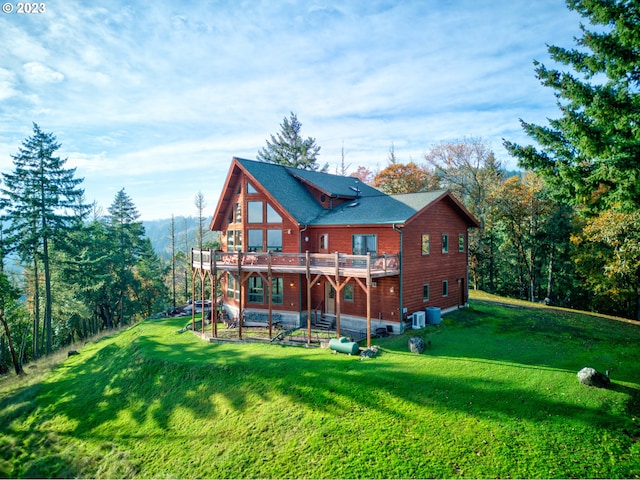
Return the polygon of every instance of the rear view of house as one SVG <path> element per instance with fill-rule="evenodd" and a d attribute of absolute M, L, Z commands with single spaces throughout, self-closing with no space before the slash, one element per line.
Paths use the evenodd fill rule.
<path fill-rule="evenodd" d="M 224 308 L 239 318 L 272 318 L 275 314 L 285 325 L 302 326 L 318 322 L 332 322 L 337 331 L 367 331 L 367 336 L 378 327 L 400 333 L 412 314 L 433 306 L 445 311 L 467 305 L 468 230 L 479 225 L 472 215 L 447 191 L 440 191 L 398 195 L 388 195 L 353 178 L 233 158 L 210 228 L 222 232 L 223 252 L 193 252 L 193 269 L 213 275 L 213 281 L 221 286 Z"/>

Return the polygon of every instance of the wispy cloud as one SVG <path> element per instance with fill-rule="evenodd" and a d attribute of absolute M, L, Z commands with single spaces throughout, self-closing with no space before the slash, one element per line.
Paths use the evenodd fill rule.
<path fill-rule="evenodd" d="M 522 3 L 505 0 L 326 2 L 289 1 L 275 2 L 145 2 L 60 0 L 47 3 L 46 15 L 0 15 L 0 37 L 4 50 L 0 63 L 0 170 L 11 169 L 11 158 L 35 122 L 58 137 L 62 153 L 85 179 L 86 195 L 107 207 L 118 190 L 125 186 L 146 219 L 192 212 L 192 196 L 201 188 L 212 211 L 232 155 L 252 158 L 289 112 L 294 111 L 303 124 L 303 135 L 314 136 L 321 147 L 321 162 L 339 163 L 343 146 L 350 166 L 384 167 L 392 142 L 398 159 L 419 161 L 432 144 L 471 136 L 485 138 L 504 162 L 512 162 L 501 147 L 502 136 L 526 142 L 517 118 L 541 121 L 554 114 L 554 98 L 534 79 L 532 60 L 547 60 L 545 44 L 569 45 L 578 31 L 578 16 L 566 10 L 563 0 Z"/>

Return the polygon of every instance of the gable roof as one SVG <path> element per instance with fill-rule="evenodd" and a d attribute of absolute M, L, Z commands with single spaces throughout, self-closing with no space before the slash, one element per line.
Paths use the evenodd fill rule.
<path fill-rule="evenodd" d="M 389 195 L 360 181 L 354 177 L 348 177 L 244 159 L 234 158 L 215 214 L 211 224 L 212 230 L 221 230 L 231 193 L 231 178 L 237 174 L 233 169 L 241 168 L 255 186 L 261 186 L 268 195 L 283 208 L 298 225 L 318 226 L 323 225 L 376 225 L 405 224 L 420 212 L 444 198 L 448 199 L 466 220 L 469 226 L 479 226 L 477 220 L 446 190 L 397 195 Z M 312 194 L 307 186 L 333 198 L 348 200 L 331 209 L 324 209 Z"/>

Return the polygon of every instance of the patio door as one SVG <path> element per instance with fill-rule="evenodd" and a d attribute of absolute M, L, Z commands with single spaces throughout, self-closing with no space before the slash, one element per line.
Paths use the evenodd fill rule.
<path fill-rule="evenodd" d="M 330 314 L 336 314 L 335 305 L 335 294 L 336 292 L 333 286 L 329 282 L 325 282 L 325 313 Z"/>

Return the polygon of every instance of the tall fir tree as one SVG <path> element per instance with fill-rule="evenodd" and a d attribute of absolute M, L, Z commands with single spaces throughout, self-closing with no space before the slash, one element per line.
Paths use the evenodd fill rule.
<path fill-rule="evenodd" d="M 139 214 L 131 198 L 123 188 L 117 194 L 108 210 L 109 214 L 109 225 L 117 246 L 117 251 L 113 252 L 115 257 L 114 262 L 116 266 L 115 272 L 118 296 L 118 324 L 126 321 L 130 299 L 128 295 L 129 290 L 135 283 L 135 278 L 133 274 L 133 270 L 142 253 L 145 230 L 139 218 Z"/>
<path fill-rule="evenodd" d="M 53 134 L 44 132 L 34 123 L 32 136 L 24 140 L 18 154 L 12 156 L 15 168 L 13 173 L 3 174 L 5 186 L 2 190 L 3 195 L 2 204 L 4 212 L 3 219 L 7 220 L 7 244 L 25 261 L 33 261 L 36 266 L 41 262 L 43 269 L 45 294 L 44 325 L 46 354 L 52 353 L 52 304 L 50 250 L 52 242 L 64 241 L 69 232 L 77 225 L 78 218 L 83 216 L 89 209 L 82 202 L 84 191 L 79 186 L 83 180 L 75 177 L 75 169 L 65 169 L 66 160 L 55 155 L 60 146 Z"/>
<path fill-rule="evenodd" d="M 284 118 L 281 127 L 281 132 L 277 136 L 271 135 L 271 141 L 267 140 L 267 146 L 261 149 L 257 155 L 257 159 L 264 162 L 278 164 L 290 167 L 312 170 L 320 170 L 317 159 L 321 147 L 317 146 L 315 138 L 309 137 L 303 139 L 300 133 L 301 129 L 301 124 L 298 120 L 295 114 L 291 111 L 290 118 Z M 326 171 L 328 167 L 326 164 L 321 170 Z"/>
<path fill-rule="evenodd" d="M 562 117 L 548 121 L 550 126 L 541 126 L 520 120 L 524 131 L 539 144 L 540 148 L 519 145 L 505 140 L 505 146 L 511 154 L 518 158 L 522 166 L 542 173 L 560 196 L 593 212 L 607 210 L 633 211 L 640 208 L 640 35 L 640 2 L 628 0 L 567 0 L 568 8 L 577 12 L 589 21 L 592 27 L 581 25 L 582 37 L 576 40 L 577 48 L 547 47 L 553 61 L 573 68 L 565 72 L 534 62 L 536 74 L 542 84 L 555 90 Z"/>

